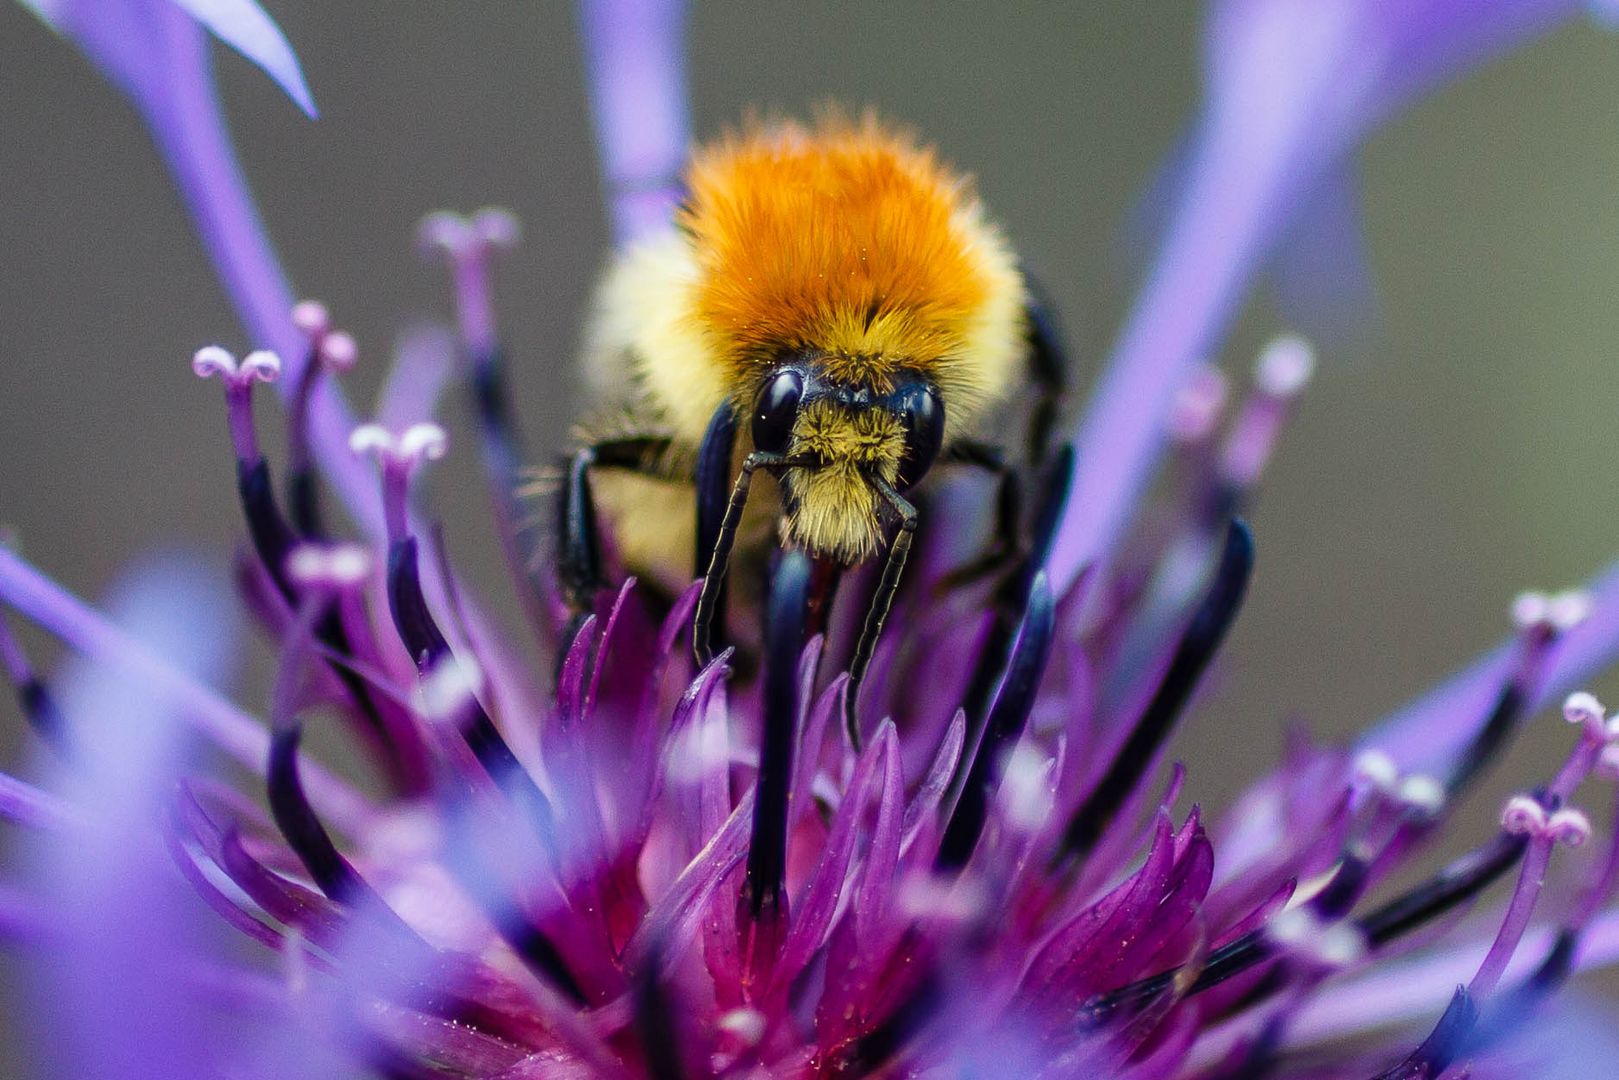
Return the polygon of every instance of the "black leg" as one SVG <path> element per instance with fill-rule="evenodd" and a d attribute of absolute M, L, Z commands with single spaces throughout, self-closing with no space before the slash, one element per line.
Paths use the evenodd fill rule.
<path fill-rule="evenodd" d="M 1026 318 L 1028 348 L 1028 378 L 1036 393 L 1026 433 L 1028 458 L 1031 464 L 1038 465 L 1046 461 L 1050 451 L 1050 440 L 1067 382 L 1069 360 L 1051 307 L 1039 286 L 1030 279 Z"/>
<path fill-rule="evenodd" d="M 862 737 L 858 721 L 857 702 L 860 687 L 893 602 L 908 557 L 919 517 L 915 507 L 879 476 L 871 476 L 871 482 L 877 491 L 900 518 L 899 529 L 891 543 L 883 571 L 866 616 L 849 669 L 849 680 L 845 701 L 845 721 L 852 744 L 858 752 L 862 745 Z"/>
<path fill-rule="evenodd" d="M 720 596 L 723 591 L 736 534 L 747 499 L 753 472 L 759 469 L 776 470 L 796 464 L 795 460 L 784 455 L 754 450 L 744 459 L 741 470 L 734 483 L 723 515 L 720 521 L 694 614 L 692 643 L 695 662 L 699 668 L 708 665 L 714 654 L 712 639 Z"/>
<path fill-rule="evenodd" d="M 994 533 L 987 549 L 967 563 L 953 570 L 940 579 L 935 588 L 941 592 L 970 585 L 999 573 L 1017 560 L 1022 551 L 1022 483 L 1016 471 L 1007 461 L 1004 451 L 999 447 L 971 440 L 963 440 L 947 448 L 941 463 L 955 464 L 982 470 L 997 479 Z"/>
<path fill-rule="evenodd" d="M 708 572 L 718 546 L 732 485 L 732 466 L 737 426 L 737 415 L 730 403 L 726 402 L 717 409 L 707 429 L 698 453 L 695 470 L 696 504 L 696 536 L 693 578 L 704 577 Z M 726 582 L 722 576 L 715 594 L 710 650 L 725 647 Z"/>
<path fill-rule="evenodd" d="M 579 624 L 594 610 L 597 595 L 604 585 L 599 534 L 589 475 L 594 468 L 615 468 L 661 477 L 658 465 L 671 442 L 664 436 L 634 436 L 607 440 L 577 450 L 566 463 L 559 493 L 558 524 L 558 576 L 564 599 L 572 616 L 566 639 L 570 643 Z"/>

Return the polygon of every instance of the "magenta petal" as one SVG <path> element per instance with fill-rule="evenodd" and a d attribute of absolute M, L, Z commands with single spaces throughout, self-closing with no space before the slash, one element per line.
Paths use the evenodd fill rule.
<path fill-rule="evenodd" d="M 861 756 L 847 787 L 845 796 L 834 817 L 817 867 L 792 905 L 792 923 L 772 976 L 779 986 L 788 984 L 796 977 L 823 943 L 848 883 L 858 829 L 876 782 L 885 775 L 896 748 L 892 725 L 885 721 L 878 735 Z M 885 764 L 884 772 L 877 771 L 879 757 Z"/>

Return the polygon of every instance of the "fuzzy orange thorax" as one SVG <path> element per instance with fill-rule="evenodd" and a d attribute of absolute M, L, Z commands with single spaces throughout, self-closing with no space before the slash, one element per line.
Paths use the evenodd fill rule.
<path fill-rule="evenodd" d="M 1007 288 L 1005 269 L 986 247 L 978 204 L 965 180 L 939 163 L 932 152 L 870 120 L 857 125 L 834 117 L 810 129 L 786 123 L 727 137 L 697 153 L 689 173 L 690 197 L 678 221 L 691 240 L 700 275 L 693 301 L 716 359 L 745 381 L 787 350 L 815 349 L 833 379 L 866 382 L 879 389 L 900 365 L 919 368 L 948 384 L 954 366 L 973 351 L 990 294 Z"/>

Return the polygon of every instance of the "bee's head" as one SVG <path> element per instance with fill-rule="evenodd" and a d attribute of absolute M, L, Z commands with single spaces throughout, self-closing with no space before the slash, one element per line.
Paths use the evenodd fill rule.
<path fill-rule="evenodd" d="M 875 553 L 883 536 L 880 511 L 884 503 L 872 485 L 876 477 L 902 492 L 919 481 L 937 457 L 943 443 L 945 412 L 935 384 L 918 372 L 901 370 L 879 387 L 831 379 L 822 365 L 806 360 L 792 360 L 773 369 L 758 392 L 750 424 L 755 448 L 814 462 L 787 470 L 782 480 L 789 538 L 814 552 L 853 564 Z"/>

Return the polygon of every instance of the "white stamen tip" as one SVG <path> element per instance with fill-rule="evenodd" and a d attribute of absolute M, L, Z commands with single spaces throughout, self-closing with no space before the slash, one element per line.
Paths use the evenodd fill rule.
<path fill-rule="evenodd" d="M 1537 835 L 1547 827 L 1547 816 L 1544 809 L 1537 800 L 1525 795 L 1515 795 L 1508 800 L 1501 816 L 1501 826 L 1506 832 L 1516 835 Z"/>
<path fill-rule="evenodd" d="M 1292 335 L 1275 338 L 1261 354 L 1255 369 L 1255 382 L 1261 392 L 1274 397 L 1291 397 L 1300 392 L 1309 383 L 1315 368 L 1315 355 L 1312 346 L 1304 338 Z"/>
<path fill-rule="evenodd" d="M 192 370 L 198 377 L 207 378 L 218 375 L 229 378 L 237 373 L 237 363 L 235 357 L 227 350 L 219 346 L 206 346 L 196 351 L 192 359 Z"/>
<path fill-rule="evenodd" d="M 1354 779 L 1364 786 L 1383 791 L 1391 790 L 1398 779 L 1398 769 L 1392 757 L 1380 749 L 1372 748 L 1363 751 L 1356 755 L 1353 764 Z"/>
<path fill-rule="evenodd" d="M 507 209 L 499 207 L 486 207 L 476 212 L 471 221 L 471 228 L 481 242 L 491 249 L 505 251 L 514 248 L 521 238 L 521 225 L 516 215 Z"/>
<path fill-rule="evenodd" d="M 899 907 L 908 915 L 914 918 L 938 919 L 949 922 L 965 923 L 976 918 L 983 912 L 986 901 L 982 888 L 977 882 L 960 879 L 949 881 L 929 875 L 919 875 L 908 879 L 901 885 L 899 893 Z"/>
<path fill-rule="evenodd" d="M 1365 954 L 1364 937 L 1354 927 L 1335 922 L 1325 923 L 1307 908 L 1297 907 L 1283 911 L 1269 921 L 1266 931 L 1272 940 L 1288 949 L 1328 967 L 1342 967 L 1354 963 Z"/>
<path fill-rule="evenodd" d="M 1550 601 L 1546 594 L 1536 591 L 1524 591 L 1514 598 L 1511 607 L 1511 618 L 1515 627 L 1521 631 L 1526 631 L 1549 623 Z"/>
<path fill-rule="evenodd" d="M 398 443 L 398 453 L 401 458 L 414 461 L 421 460 L 438 460 L 446 454 L 448 446 L 447 434 L 441 426 L 435 423 L 425 422 L 413 425 L 404 432 Z"/>
<path fill-rule="evenodd" d="M 240 367 L 240 374 L 243 379 L 256 379 L 263 382 L 274 382 L 280 375 L 282 368 L 281 360 L 277 354 L 268 350 L 255 350 L 242 359 Z"/>
<path fill-rule="evenodd" d="M 313 337 L 323 334 L 329 327 L 329 313 L 324 304 L 314 300 L 306 300 L 294 305 L 291 314 L 292 322 L 298 330 L 308 336 Z"/>
<path fill-rule="evenodd" d="M 1444 806 L 1446 795 L 1444 785 L 1434 776 L 1423 774 L 1413 774 L 1401 779 L 1398 788 L 1398 797 L 1406 806 L 1430 816 L 1438 813 Z"/>
<path fill-rule="evenodd" d="M 719 1018 L 717 1025 L 720 1029 L 737 1038 L 749 1046 L 756 1045 L 766 1031 L 766 1018 L 763 1013 L 755 1009 L 743 1007 L 728 1011 Z"/>
<path fill-rule="evenodd" d="M 482 671 L 470 658 L 449 658 L 439 663 L 426 673 L 420 683 L 421 712 L 427 719 L 437 722 L 457 721 L 467 705 L 473 701 L 482 685 Z"/>
<path fill-rule="evenodd" d="M 1588 593 L 1578 590 L 1570 590 L 1557 594 L 1549 599 L 1547 616 L 1554 628 L 1561 632 L 1567 632 L 1577 627 L 1589 617 L 1593 603 Z"/>
<path fill-rule="evenodd" d="M 350 451 L 357 455 L 364 455 L 370 453 L 384 454 L 393 450 L 395 443 L 393 435 L 380 424 L 368 423 L 357 426 L 351 433 L 349 440 Z"/>
<path fill-rule="evenodd" d="M 1267 929 L 1269 936 L 1278 943 L 1293 946 L 1308 940 L 1312 936 L 1319 932 L 1320 927 L 1319 922 L 1306 908 L 1292 908 L 1278 914 L 1270 920 Z"/>
<path fill-rule="evenodd" d="M 1020 742 L 1009 757 L 1003 776 L 1002 796 L 1009 824 L 1027 833 L 1039 827 L 1048 819 L 1053 794 L 1049 783 L 1051 759 L 1029 744 Z"/>
<path fill-rule="evenodd" d="M 320 344 L 318 353 L 320 361 L 331 371 L 345 372 L 353 368 L 357 359 L 357 346 L 352 336 L 344 331 L 336 331 L 325 335 Z"/>
<path fill-rule="evenodd" d="M 1565 700 L 1562 709 L 1564 717 L 1568 723 L 1582 726 L 1587 734 L 1595 740 L 1606 741 L 1607 731 L 1605 725 L 1605 709 L 1598 699 L 1588 692 L 1581 691 L 1570 694 Z"/>
<path fill-rule="evenodd" d="M 1619 744 L 1611 742 L 1602 749 L 1594 766 L 1594 772 L 1603 779 L 1619 781 Z"/>
<path fill-rule="evenodd" d="M 371 571 L 371 556 L 365 548 L 356 544 L 341 544 L 333 545 L 305 544 L 298 547 L 288 556 L 287 570 L 290 577 L 302 584 L 335 588 L 349 588 L 365 582 Z"/>
<path fill-rule="evenodd" d="M 1546 826 L 1546 834 L 1555 842 L 1562 843 L 1570 847 L 1579 847 L 1589 840 L 1593 831 L 1590 821 L 1582 811 L 1572 807 L 1566 807 L 1551 814 Z"/>
<path fill-rule="evenodd" d="M 474 240 L 473 230 L 466 218 L 450 210 L 439 210 L 428 214 L 421 220 L 417 232 L 418 244 L 424 255 L 444 254 L 454 258 L 464 253 Z"/>

